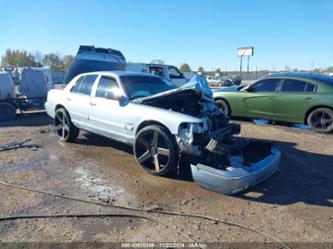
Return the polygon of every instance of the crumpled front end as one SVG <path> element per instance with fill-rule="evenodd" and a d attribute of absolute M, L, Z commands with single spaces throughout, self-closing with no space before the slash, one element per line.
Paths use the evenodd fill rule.
<path fill-rule="evenodd" d="M 190 124 L 186 123 L 180 125 L 178 134 L 176 137 L 180 150 L 184 154 L 193 155 L 191 164 L 191 168 L 194 181 L 201 186 L 210 190 L 227 194 L 234 194 L 244 190 L 262 181 L 274 173 L 278 166 L 281 156 L 281 152 L 270 143 L 250 140 L 233 136 L 240 133 L 240 125 L 236 124 L 230 123 L 222 111 L 217 108 L 213 101 L 210 100 L 210 94 L 205 88 L 196 83 L 197 88 L 201 89 L 202 97 L 199 102 L 201 106 L 199 116 L 203 123 Z"/>
<path fill-rule="evenodd" d="M 277 169 L 280 161 L 281 153 L 276 147 L 266 144 L 267 148 L 269 147 L 269 154 L 260 156 L 256 155 L 256 151 L 253 151 L 254 155 L 258 157 L 258 161 L 246 162 L 246 159 L 243 153 L 232 156 L 228 165 L 224 169 L 216 167 L 209 162 L 204 162 L 195 164 L 191 164 L 191 169 L 194 181 L 202 187 L 217 192 L 228 194 L 235 194 L 242 191 L 263 181 L 274 173 Z M 253 148 L 251 149 L 255 149 L 255 144 L 252 144 Z M 257 149 L 257 153 L 261 154 Z"/>
<path fill-rule="evenodd" d="M 233 134 L 238 134 L 240 131 L 240 126 L 236 124 L 230 124 L 229 120 L 221 110 L 214 104 L 212 97 L 212 93 L 208 85 L 207 81 L 200 77 L 194 77 L 190 82 L 182 87 L 184 89 L 192 89 L 196 94 L 197 98 L 194 105 L 189 98 L 185 99 L 186 103 L 182 105 L 183 107 L 196 105 L 196 112 L 195 116 L 201 120 L 201 123 L 182 123 L 179 128 L 176 138 L 180 151 L 185 154 L 199 157 L 205 154 L 205 146 L 210 143 L 211 139 L 218 135 L 220 140 L 226 141 L 231 144 Z"/>

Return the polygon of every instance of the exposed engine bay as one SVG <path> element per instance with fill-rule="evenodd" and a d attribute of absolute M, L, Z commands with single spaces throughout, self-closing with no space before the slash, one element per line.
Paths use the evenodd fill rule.
<path fill-rule="evenodd" d="M 193 155 L 192 159 L 193 163 L 199 162 L 211 165 L 215 168 L 224 169 L 230 166 L 230 158 L 235 155 L 243 155 L 245 164 L 258 161 L 269 155 L 271 147 L 271 144 L 260 142 L 260 145 L 246 139 L 236 138 L 233 136 L 241 132 L 240 124 L 229 123 L 229 119 L 225 115 L 215 104 L 212 97 L 211 91 L 205 81 L 198 77 L 189 83 L 180 88 L 147 97 L 142 98 L 138 101 L 139 103 L 181 113 L 199 118 L 203 122 L 197 124 L 185 123 L 180 126 L 178 134 L 176 138 L 181 153 L 188 155 Z M 264 153 L 255 153 L 254 147 L 261 146 Z"/>

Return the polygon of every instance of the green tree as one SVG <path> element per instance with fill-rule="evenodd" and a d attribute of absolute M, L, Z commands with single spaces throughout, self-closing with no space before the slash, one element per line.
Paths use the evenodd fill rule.
<path fill-rule="evenodd" d="M 163 60 L 159 59 L 153 59 L 151 62 L 151 64 L 165 64 L 165 62 Z"/>
<path fill-rule="evenodd" d="M 7 49 L 4 56 L 2 56 L 1 61 L 1 65 L 5 67 L 7 66 L 12 67 L 33 67 L 37 66 L 37 64 L 33 55 L 24 50 L 15 50 Z"/>
<path fill-rule="evenodd" d="M 50 67 L 51 71 L 58 72 L 64 71 L 63 70 L 63 62 L 57 54 L 53 53 L 48 53 L 50 54 L 45 54 L 42 61 L 44 65 L 46 65 Z"/>
<path fill-rule="evenodd" d="M 215 74 L 219 74 L 219 76 L 222 72 L 220 68 L 217 68 L 214 72 Z"/>
<path fill-rule="evenodd" d="M 192 71 L 190 67 L 187 63 L 182 63 L 184 64 L 181 64 L 179 69 L 180 69 L 181 72 L 191 72 Z"/>
<path fill-rule="evenodd" d="M 203 67 L 199 67 L 197 71 L 201 73 L 202 75 L 203 73 L 204 75 L 205 71 Z"/>
<path fill-rule="evenodd" d="M 72 55 L 66 55 L 63 60 L 63 65 L 62 69 L 63 71 L 67 71 L 70 65 L 73 61 L 74 60 L 74 56 Z"/>

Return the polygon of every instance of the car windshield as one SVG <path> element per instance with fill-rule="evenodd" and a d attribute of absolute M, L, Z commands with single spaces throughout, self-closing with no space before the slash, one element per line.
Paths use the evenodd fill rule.
<path fill-rule="evenodd" d="M 166 91 L 177 88 L 176 85 L 171 82 L 167 82 L 163 80 L 163 79 L 159 77 L 143 76 L 122 76 L 121 79 L 122 84 L 126 93 L 131 100 L 135 99 L 136 98 L 145 97 Z"/>

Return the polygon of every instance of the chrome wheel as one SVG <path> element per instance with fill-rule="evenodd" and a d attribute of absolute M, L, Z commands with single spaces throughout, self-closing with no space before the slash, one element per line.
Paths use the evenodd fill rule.
<path fill-rule="evenodd" d="M 54 122 L 56 134 L 60 137 L 61 140 L 70 142 L 74 140 L 78 137 L 79 133 L 79 129 L 74 126 L 71 121 L 65 109 L 61 108 L 57 110 L 55 114 L 55 118 Z"/>
<path fill-rule="evenodd" d="M 69 133 L 69 124 L 67 116 L 62 112 L 57 112 L 56 116 L 55 117 L 55 126 L 56 132 L 60 138 L 64 140 L 68 137 Z"/>

